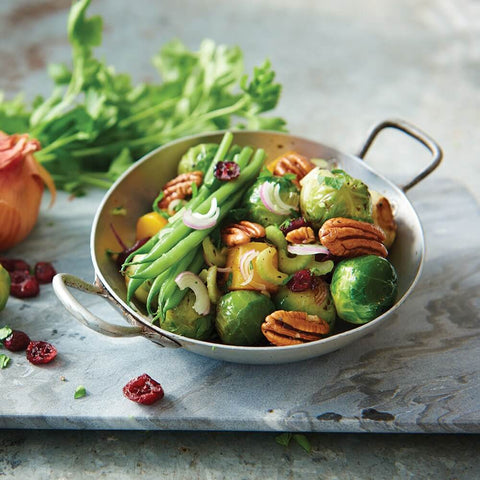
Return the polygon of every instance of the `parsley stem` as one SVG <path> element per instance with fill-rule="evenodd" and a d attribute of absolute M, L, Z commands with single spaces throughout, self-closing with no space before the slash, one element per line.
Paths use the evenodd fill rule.
<path fill-rule="evenodd" d="M 113 183 L 113 181 L 100 178 L 93 175 L 89 175 L 83 174 L 78 177 L 80 181 L 81 181 L 88 185 L 98 187 L 103 189 L 107 189 L 110 188 Z"/>
<path fill-rule="evenodd" d="M 136 148 L 148 145 L 159 145 L 178 137 L 181 132 L 188 133 L 188 129 L 197 124 L 223 116 L 231 115 L 241 109 L 248 101 L 248 97 L 245 96 L 232 105 L 215 110 L 209 112 L 195 117 L 191 117 L 173 127 L 168 132 L 157 132 L 143 137 L 119 142 L 115 142 L 102 146 L 80 149 L 71 152 L 72 157 L 83 157 L 100 154 L 104 154 L 110 151 L 120 151 L 123 147 Z"/>
<path fill-rule="evenodd" d="M 160 103 L 155 105 L 135 114 L 125 118 L 121 120 L 118 124 L 118 128 L 125 128 L 138 121 L 143 120 L 154 114 L 170 108 L 174 106 L 178 103 L 179 99 L 177 98 L 173 98 Z"/>

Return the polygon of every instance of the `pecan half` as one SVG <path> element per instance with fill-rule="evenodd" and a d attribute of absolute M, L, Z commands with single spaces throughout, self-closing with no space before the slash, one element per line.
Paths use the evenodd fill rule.
<path fill-rule="evenodd" d="M 264 322 L 261 327 L 262 332 L 269 342 L 278 346 L 283 346 L 301 344 L 317 340 L 329 334 L 330 330 L 329 324 L 317 315 L 310 315 L 305 312 L 299 311 L 293 311 L 277 310 L 266 317 Z"/>
<path fill-rule="evenodd" d="M 221 236 L 223 243 L 228 246 L 234 246 L 249 243 L 252 238 L 261 238 L 265 237 L 265 230 L 262 225 L 248 221 L 241 221 L 238 223 L 232 224 L 222 229 Z"/>
<path fill-rule="evenodd" d="M 278 176 L 282 176 L 289 173 L 296 175 L 295 184 L 299 185 L 299 181 L 316 166 L 307 158 L 294 151 L 289 151 L 284 154 L 276 161 L 273 173 Z"/>
<path fill-rule="evenodd" d="M 203 173 L 200 171 L 194 171 L 179 175 L 170 181 L 166 183 L 162 190 L 164 195 L 162 199 L 159 203 L 159 208 L 167 208 L 171 201 L 177 199 L 184 199 L 188 196 L 192 195 L 192 184 L 195 183 L 197 187 L 201 185 L 203 178 Z"/>
<path fill-rule="evenodd" d="M 353 257 L 371 254 L 386 257 L 388 254 L 387 250 L 383 243 L 385 239 L 385 234 L 378 226 L 365 222 L 341 217 L 337 217 L 328 220 L 323 224 L 319 231 L 319 238 L 321 243 L 329 250 L 332 255 L 343 257 Z"/>
<path fill-rule="evenodd" d="M 304 226 L 290 231 L 286 234 L 286 240 L 291 243 L 296 244 L 306 244 L 315 242 L 315 236 L 314 232 L 312 228 L 308 226 Z"/>
<path fill-rule="evenodd" d="M 395 221 L 391 204 L 387 198 L 378 194 L 372 195 L 372 199 L 373 207 L 372 214 L 374 222 L 377 225 L 382 229 L 385 234 L 385 238 L 384 245 L 388 248 L 392 245 L 396 237 L 397 227 L 396 221 Z"/>

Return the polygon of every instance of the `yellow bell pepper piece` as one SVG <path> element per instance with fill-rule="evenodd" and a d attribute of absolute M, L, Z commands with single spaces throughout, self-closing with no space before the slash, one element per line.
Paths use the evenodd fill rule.
<path fill-rule="evenodd" d="M 158 213 L 153 211 L 142 216 L 137 220 L 136 229 L 136 239 L 139 240 L 144 238 L 151 237 L 157 233 L 161 229 L 167 225 L 168 221 L 165 217 Z"/>
<path fill-rule="evenodd" d="M 248 242 L 250 243 L 235 246 L 228 249 L 226 267 L 230 267 L 231 271 L 228 274 L 228 280 L 227 285 L 229 290 L 252 290 L 273 292 L 277 291 L 278 286 L 263 279 L 259 273 L 256 263 L 256 256 L 265 249 L 269 248 L 269 244 L 258 242 Z M 277 256 L 275 255 L 272 261 L 276 269 L 278 265 Z"/>

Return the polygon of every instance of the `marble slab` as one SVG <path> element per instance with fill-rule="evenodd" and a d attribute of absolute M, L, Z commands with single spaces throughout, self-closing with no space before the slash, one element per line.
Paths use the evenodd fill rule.
<path fill-rule="evenodd" d="M 423 275 L 415 290 L 389 323 L 345 349 L 308 361 L 283 366 L 257 366 L 232 364 L 201 357 L 183 350 L 162 348 L 144 338 L 114 339 L 89 330 L 71 317 L 56 298 L 50 285 L 42 286 L 40 297 L 25 301 L 11 298 L 0 316 L 0 324 L 24 330 L 34 339 L 51 341 L 60 353 L 53 363 L 40 367 L 30 365 L 23 353 L 12 353 L 9 367 L 0 371 L 0 428 L 43 429 L 110 429 L 349 432 L 429 432 L 480 433 L 480 255 L 480 208 L 474 197 L 462 185 L 435 174 L 408 193 L 423 223 L 426 237 L 427 253 Z M 89 251 L 89 237 L 92 219 L 104 192 L 92 191 L 86 197 L 73 199 L 62 193 L 53 209 L 42 208 L 40 221 L 29 239 L 9 254 L 34 263 L 41 260 L 53 262 L 57 269 L 93 282 L 94 274 Z M 130 379 L 146 372 L 163 384 L 166 395 L 162 401 L 150 407 L 137 405 L 122 396 L 122 387 Z M 86 306 L 110 321 L 122 323 L 121 315 L 101 299 L 78 293 Z M 88 393 L 84 398 L 73 399 L 77 385 L 84 385 Z"/>

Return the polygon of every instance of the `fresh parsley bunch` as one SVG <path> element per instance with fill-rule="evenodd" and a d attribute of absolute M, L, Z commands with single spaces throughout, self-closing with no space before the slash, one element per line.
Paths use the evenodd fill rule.
<path fill-rule="evenodd" d="M 273 130 L 285 130 L 285 121 L 280 118 L 261 115 L 277 106 L 282 86 L 275 82 L 275 74 L 268 61 L 255 68 L 250 79 L 245 73 L 241 48 L 217 45 L 212 40 L 204 40 L 197 52 L 190 51 L 178 39 L 167 43 L 152 60 L 163 81 L 157 84 L 145 84 L 133 85 L 129 75 L 115 72 L 113 68 L 93 56 L 93 49 L 101 44 L 103 22 L 100 16 L 86 17 L 86 12 L 91 0 L 80 0 L 72 5 L 68 20 L 68 37 L 71 44 L 73 65 L 71 69 L 63 65 L 50 65 L 49 74 L 54 82 L 54 90 L 48 99 L 37 97 L 29 108 L 19 96 L 6 102 L 0 95 L 0 129 L 7 133 L 27 133 L 41 142 L 43 148 L 35 156 L 51 174 L 57 187 L 78 195 L 84 192 L 87 186 L 109 187 L 116 178 L 138 158 L 159 145 L 180 137 L 208 131 L 238 128 Z"/>

